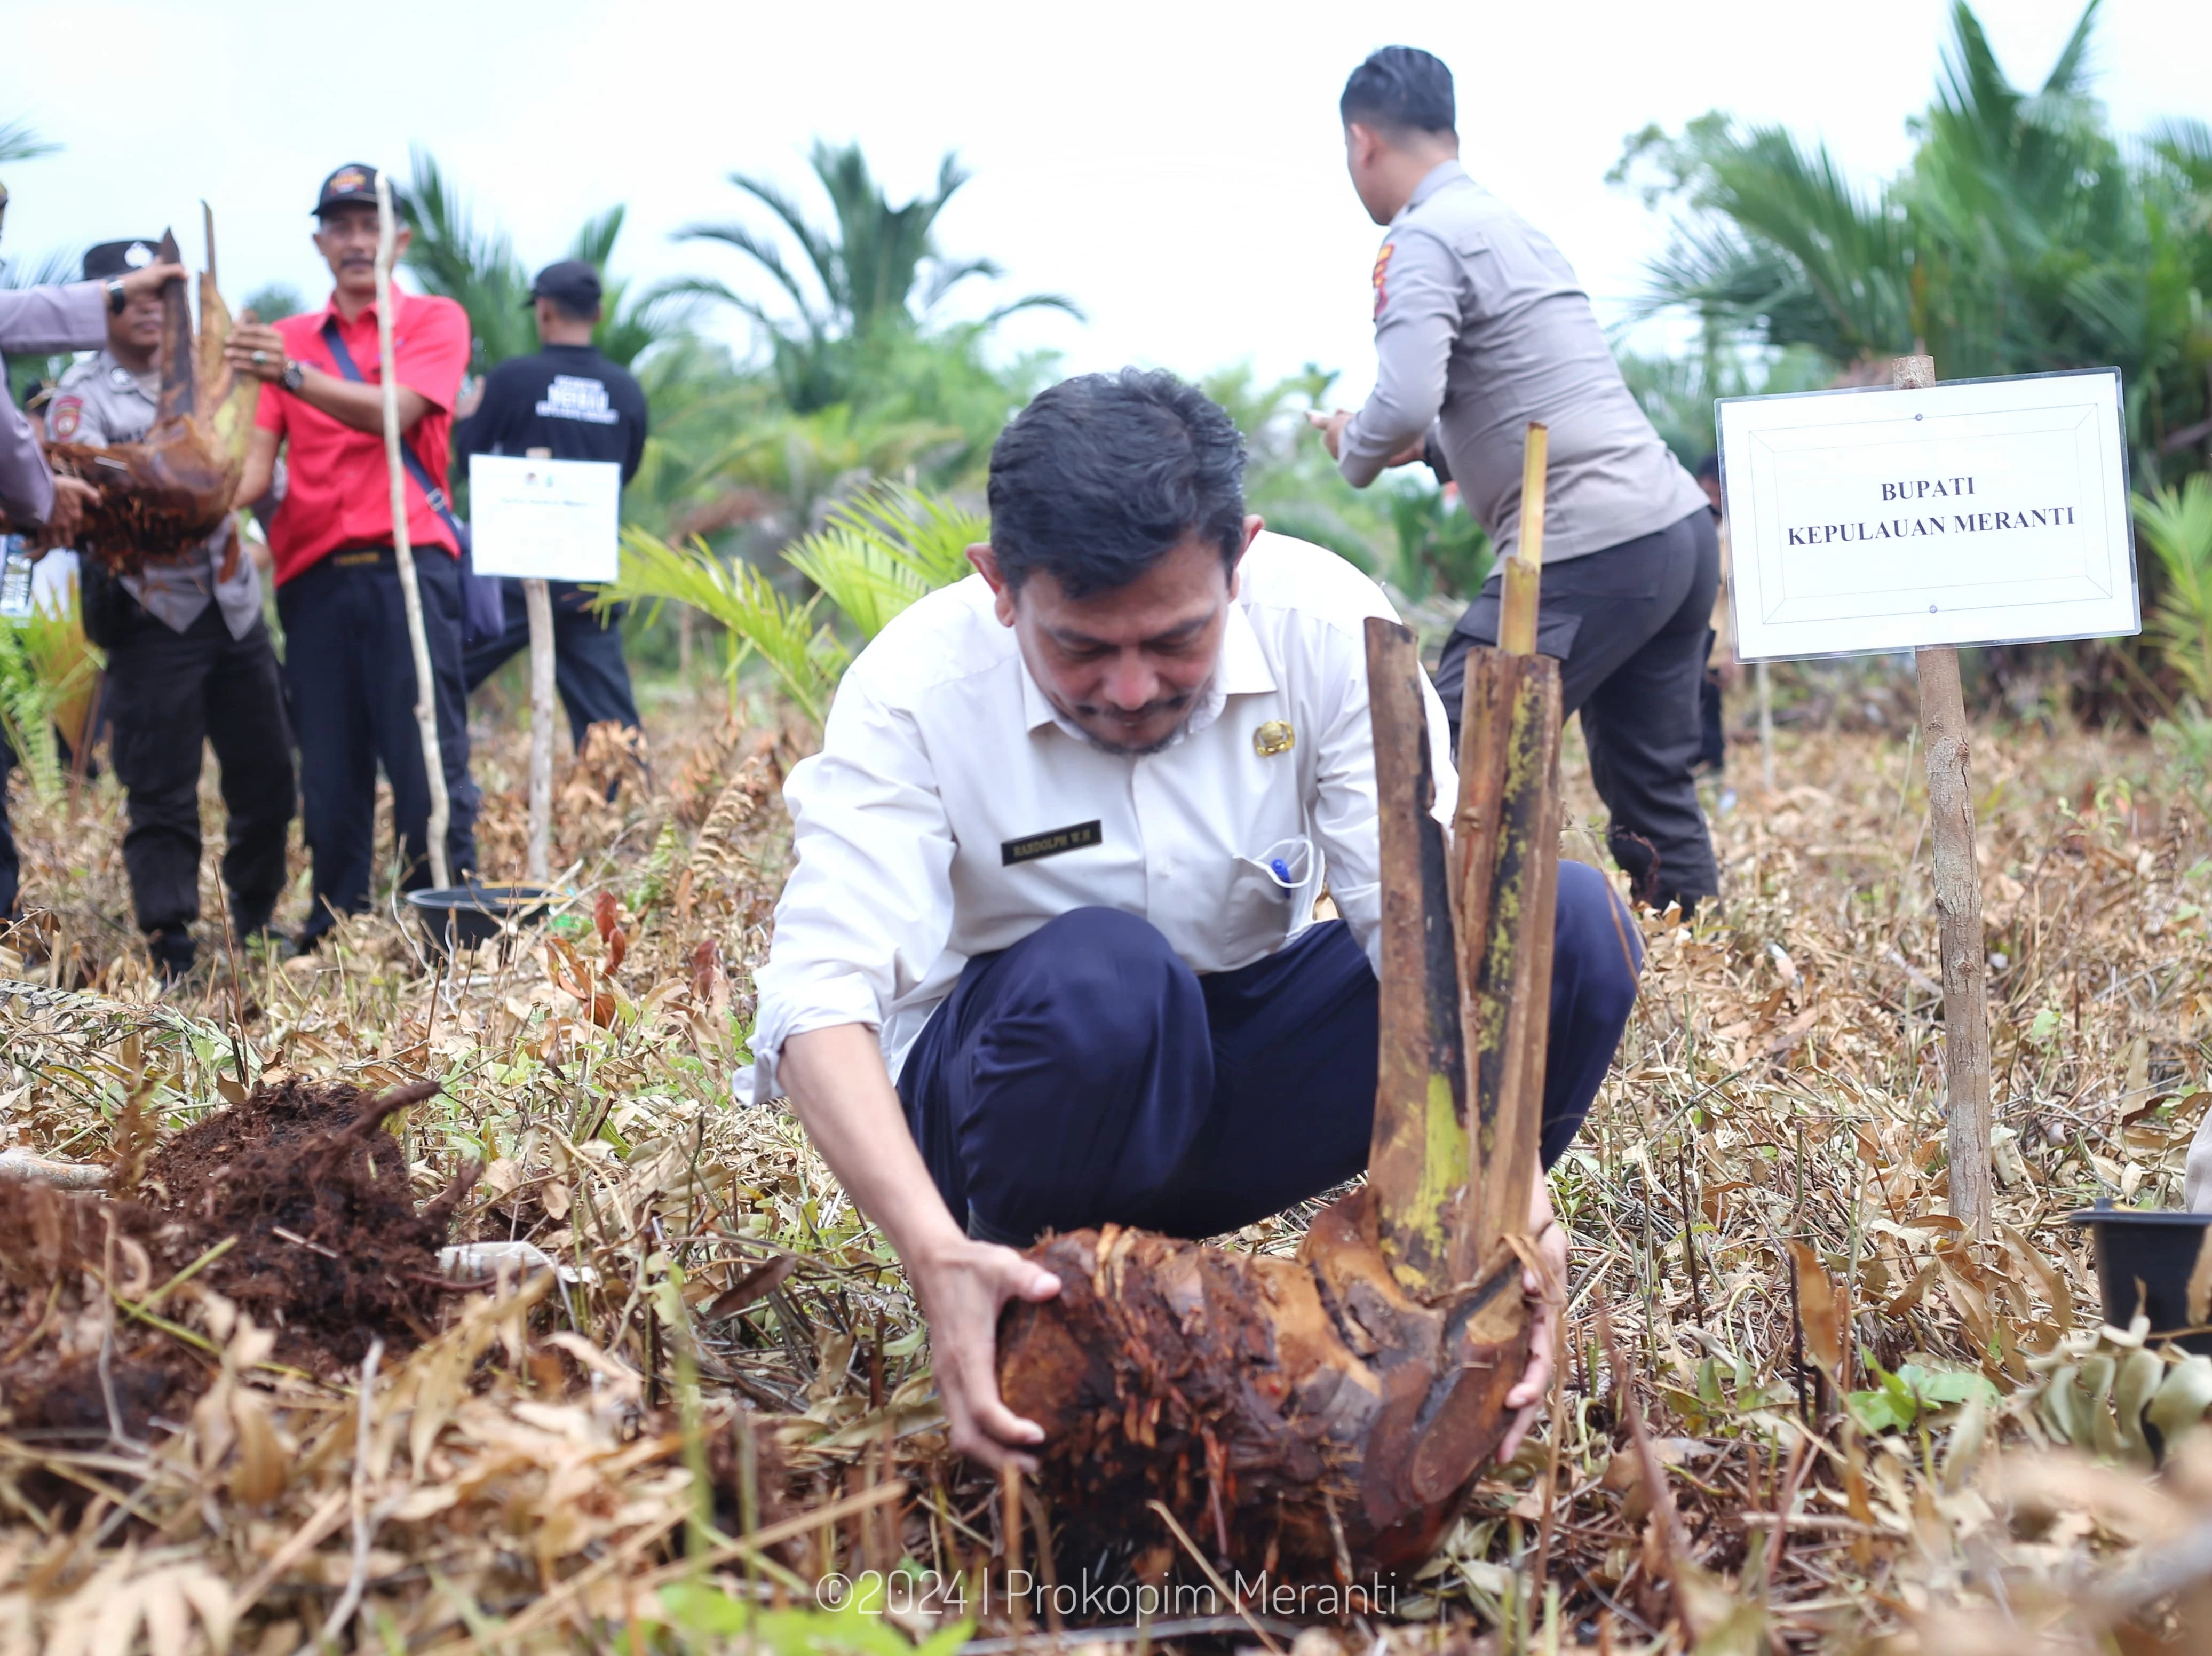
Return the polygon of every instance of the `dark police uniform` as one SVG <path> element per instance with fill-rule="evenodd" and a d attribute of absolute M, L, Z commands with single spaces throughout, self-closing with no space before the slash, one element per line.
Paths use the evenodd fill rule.
<path fill-rule="evenodd" d="M 138 922 L 165 976 L 189 971 L 196 953 L 191 927 L 199 916 L 200 819 L 198 796 L 204 744 L 214 746 L 229 825 L 222 869 L 233 926 L 241 940 L 267 928 L 286 880 L 286 843 L 295 802 L 295 777 L 279 669 L 262 610 L 260 582 L 229 521 L 191 557 L 118 578 L 86 560 L 81 575 L 86 632 L 109 653 L 105 709 L 112 728 L 112 762 L 128 794 L 130 824 L 122 845 Z M 105 349 L 63 375 L 46 414 L 53 439 L 101 446 L 143 440 L 157 417 L 159 373 L 134 374 Z M 146 260 L 131 256 L 147 243 L 115 242 L 92 248 L 83 265 L 88 280 L 118 273 Z"/>
<path fill-rule="evenodd" d="M 555 345 L 496 364 L 488 374 L 479 408 L 455 427 L 454 452 L 457 470 L 474 454 L 520 456 L 540 450 L 551 459 L 617 462 L 625 485 L 634 478 L 641 462 L 647 429 L 647 400 L 635 377 L 588 345 Z M 550 581 L 556 648 L 556 682 L 580 749 L 591 724 L 609 721 L 634 730 L 640 725 L 622 646 L 619 608 L 603 617 L 592 610 L 589 586 L 571 581 Z M 529 642 L 527 612 L 520 580 L 502 581 L 505 626 L 500 636 L 468 648 L 465 661 L 465 681 L 471 691 Z M 560 299 L 568 295 L 587 315 L 599 302 L 599 283 L 588 266 L 570 260 L 541 273 L 533 292 Z M 575 277 L 572 290 L 562 288 L 563 274 Z"/>

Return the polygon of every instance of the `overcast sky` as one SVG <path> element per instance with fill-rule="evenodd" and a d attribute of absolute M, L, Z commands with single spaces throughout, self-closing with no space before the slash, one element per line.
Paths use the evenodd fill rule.
<path fill-rule="evenodd" d="M 1590 0 L 1571 6 L 1156 3 L 1032 4 L 465 3 L 392 0 L 358 10 L 259 1 L 110 0 L 94 13 L 63 5 L 12 8 L 0 68 L 0 119 L 27 119 L 63 152 L 0 167 L 11 194 L 3 252 L 16 259 L 173 225 L 196 260 L 200 197 L 216 207 L 226 292 L 283 280 L 319 301 L 328 281 L 307 240 L 314 186 L 340 161 L 365 160 L 404 172 L 410 144 L 427 147 L 533 266 L 558 256 L 584 216 L 617 202 L 631 210 L 615 270 L 647 277 L 697 270 L 758 286 L 733 253 L 670 240 L 689 220 L 764 216 L 725 181 L 737 168 L 776 179 L 819 209 L 804 161 L 811 139 L 859 140 L 896 200 L 928 186 L 943 153 L 956 149 L 975 176 L 939 222 L 941 248 L 1004 264 L 1000 295 L 1055 289 L 1085 307 L 1088 324 L 1042 314 L 1011 326 L 1009 340 L 1061 350 L 1071 369 L 1145 361 L 1194 373 L 1245 358 L 1272 375 L 1314 360 L 1343 371 L 1347 398 L 1369 383 L 1368 275 L 1376 237 L 1346 182 L 1334 103 L 1347 72 L 1372 47 L 1401 40 L 1437 52 L 1456 73 L 1463 155 L 1473 173 L 1559 241 L 1609 320 L 1619 316 L 1665 225 L 1602 180 L 1630 132 L 1719 108 L 1820 137 L 1863 179 L 1893 170 L 1910 152 L 1905 122 L 1929 102 L 1948 22 L 1945 0 L 1860 0 L 1820 6 L 1765 0 Z M 2212 9 L 2204 0 L 2111 0 L 2099 31 L 2100 88 L 2123 131 L 2206 107 Z M 2074 0 L 1985 0 L 1984 21 L 2014 81 L 2039 83 L 2080 12 Z"/>

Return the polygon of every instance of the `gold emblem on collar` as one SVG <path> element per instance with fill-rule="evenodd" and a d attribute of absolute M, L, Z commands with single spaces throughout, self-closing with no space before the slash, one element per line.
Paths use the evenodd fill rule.
<path fill-rule="evenodd" d="M 1295 746 L 1295 734 L 1291 725 L 1285 721 L 1274 720 L 1261 724 L 1254 734 L 1254 746 L 1256 753 L 1261 757 L 1271 757 L 1289 751 Z"/>

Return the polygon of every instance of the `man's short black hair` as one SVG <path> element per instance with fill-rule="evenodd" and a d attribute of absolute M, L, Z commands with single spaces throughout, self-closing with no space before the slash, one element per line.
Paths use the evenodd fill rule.
<path fill-rule="evenodd" d="M 1455 133 L 1455 100 L 1452 75 L 1443 61 L 1429 52 L 1407 46 L 1387 46 L 1374 52 L 1349 76 L 1340 101 L 1340 119 L 1346 126 L 1356 122 L 1390 135 L 1417 131 L 1429 134 Z"/>
<path fill-rule="evenodd" d="M 1708 454 L 1700 461 L 1693 475 L 1698 481 L 1719 480 L 1721 474 L 1721 460 L 1717 451 Z"/>
<path fill-rule="evenodd" d="M 1168 373 L 1129 368 L 1069 379 L 1042 392 L 1006 426 L 993 447 L 988 483 L 992 546 L 1008 584 L 1016 589 L 1038 569 L 1049 570 L 1068 597 L 1079 599 L 1127 586 L 1192 533 L 1220 548 L 1225 567 L 1233 566 L 1243 546 L 1243 442 L 1229 415 L 1197 389 Z"/>

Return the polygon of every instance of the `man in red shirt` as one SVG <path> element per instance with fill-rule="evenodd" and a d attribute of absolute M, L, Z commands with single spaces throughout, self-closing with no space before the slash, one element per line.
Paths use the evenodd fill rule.
<path fill-rule="evenodd" d="M 374 264 L 378 236 L 374 168 L 351 163 L 331 173 L 318 194 L 315 244 L 333 273 L 334 294 L 322 312 L 234 328 L 226 349 L 234 367 L 266 381 L 238 501 L 259 502 L 270 488 L 280 444 L 288 447 L 288 487 L 267 528 L 301 760 L 304 831 L 313 861 L 313 908 L 299 942 L 310 949 L 341 914 L 366 910 L 372 896 L 375 774 L 380 764 L 392 786 L 405 890 L 428 884 L 428 788 L 414 713 L 417 685 L 394 554 L 382 399 Z M 404 294 L 394 287 L 394 352 L 402 442 L 417 459 L 406 482 L 408 522 L 436 689 L 436 719 L 451 809 L 447 853 L 456 876 L 474 866 L 473 823 L 479 796 L 468 772 L 460 550 L 443 510 L 453 405 L 472 349 L 469 319 L 453 300 Z"/>

